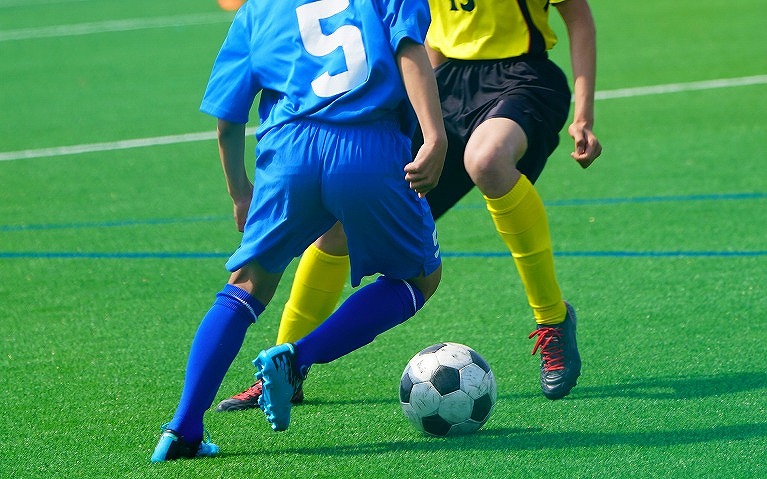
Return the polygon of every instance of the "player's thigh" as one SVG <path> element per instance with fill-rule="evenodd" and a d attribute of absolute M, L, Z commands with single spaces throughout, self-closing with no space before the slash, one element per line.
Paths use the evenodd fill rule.
<path fill-rule="evenodd" d="M 346 232 L 350 258 L 352 285 L 357 285 L 362 277 L 380 273 L 395 279 L 409 279 L 432 274 L 441 264 L 435 223 L 426 201 L 420 198 L 406 186 L 399 188 L 400 196 L 389 193 L 382 201 L 375 201 L 365 206 L 361 201 L 344 212 L 344 228 Z"/>
<path fill-rule="evenodd" d="M 347 239 L 341 223 L 339 221 L 314 242 L 314 245 L 323 252 L 335 256 L 341 256 L 348 255 Z"/>
<path fill-rule="evenodd" d="M 494 120 L 507 120 L 516 124 L 516 132 L 525 135 L 524 148 L 517 148 L 513 154 L 516 169 L 527 177 L 533 183 L 537 180 L 544 168 L 548 158 L 558 145 L 559 141 L 559 133 L 568 114 L 568 104 L 562 102 L 560 97 L 550 98 L 548 103 L 541 101 L 535 101 L 524 95 L 517 95 L 501 99 L 493 111 L 494 116 L 482 123 L 476 130 L 484 129 L 492 134 L 497 134 L 494 128 L 486 128 L 489 121 Z M 475 136 L 478 131 L 474 130 L 473 140 L 484 140 L 479 136 Z M 523 145 L 522 140 L 517 140 L 518 145 Z"/>
<path fill-rule="evenodd" d="M 404 178 L 404 166 L 411 161 L 408 139 L 397 131 L 372 132 L 355 155 L 341 155 L 323 179 L 323 201 L 331 212 L 339 218 L 346 233 L 352 269 L 352 284 L 358 283 L 361 277 L 379 273 L 398 279 L 405 279 L 431 273 L 438 267 L 439 257 L 434 222 L 427 202 L 410 189 Z"/>
<path fill-rule="evenodd" d="M 323 206 L 321 188 L 322 158 L 314 146 L 313 135 L 307 128 L 291 125 L 281 128 L 279 135 L 266 135 L 258 145 L 253 198 L 250 207 L 240 246 L 227 263 L 229 271 L 235 271 L 256 260 L 264 270 L 274 273 L 282 272 L 292 259 L 298 256 L 315 240 L 335 224 L 337 219 Z"/>
<path fill-rule="evenodd" d="M 526 132 L 518 122 L 508 118 L 494 117 L 486 120 L 476 127 L 468 141 L 464 158 L 467 170 L 471 172 L 470 168 L 475 165 L 480 166 L 500 162 L 514 166 L 518 159 L 522 157 L 527 149 L 528 143 Z"/>
<path fill-rule="evenodd" d="M 468 193 L 474 187 L 474 183 L 466 171 L 464 163 L 465 142 L 462 137 L 447 130 L 448 146 L 444 166 L 437 186 L 426 195 L 433 216 L 436 220 L 441 217 Z M 413 158 L 423 143 L 423 138 L 419 129 L 413 139 Z"/>

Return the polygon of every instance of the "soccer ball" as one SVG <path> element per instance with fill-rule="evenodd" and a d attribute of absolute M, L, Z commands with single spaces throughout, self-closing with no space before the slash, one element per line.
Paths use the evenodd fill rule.
<path fill-rule="evenodd" d="M 434 436 L 447 436 L 472 433 L 478 430 L 488 419 L 496 402 L 497 394 L 496 382 L 492 371 L 488 364 L 476 351 L 462 344 L 445 342 L 433 345 L 421 351 L 410 360 L 401 376 L 399 396 L 403 412 L 411 424 L 418 430 Z"/>

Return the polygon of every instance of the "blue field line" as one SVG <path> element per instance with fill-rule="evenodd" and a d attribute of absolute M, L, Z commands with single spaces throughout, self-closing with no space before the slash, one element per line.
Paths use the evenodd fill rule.
<path fill-rule="evenodd" d="M 210 252 L 35 252 L 0 252 L 0 259 L 205 259 L 228 258 L 232 253 Z"/>
<path fill-rule="evenodd" d="M 669 202 L 702 201 L 743 200 L 762 199 L 767 198 L 767 193 L 737 193 L 715 194 L 700 194 L 680 195 L 613 198 L 574 199 L 564 200 L 558 200 L 545 202 L 545 206 L 564 206 L 597 205 L 629 203 L 646 203 Z"/>
<path fill-rule="evenodd" d="M 231 253 L 215 252 L 41 252 L 30 251 L 10 252 L 0 252 L 0 259 L 132 259 L 137 260 L 156 259 L 225 259 L 229 257 Z M 555 252 L 553 256 L 560 257 L 621 258 L 720 258 L 743 257 L 760 257 L 767 256 L 767 250 L 756 251 L 573 251 Z M 507 258 L 511 256 L 507 250 L 497 252 L 442 252 L 442 258 Z"/>
<path fill-rule="evenodd" d="M 669 251 L 665 252 L 661 251 L 652 251 L 648 252 L 636 251 L 597 251 L 563 252 L 555 253 L 555 256 L 568 257 L 624 257 L 628 258 L 633 257 L 674 257 L 678 258 L 687 257 L 749 257 L 767 256 L 767 251 L 763 251 L 756 250 L 754 251 Z"/>
<path fill-rule="evenodd" d="M 37 231 L 64 229 L 106 228 L 139 226 L 144 225 L 167 225 L 171 224 L 228 221 L 232 220 L 232 216 L 218 215 L 208 215 L 198 217 L 103 221 L 99 222 L 65 223 L 34 224 L 20 225 L 0 225 L 0 232 Z M 703 194 L 691 195 L 659 196 L 603 198 L 573 199 L 547 201 L 544 206 L 564 206 L 603 205 L 627 203 L 646 203 L 669 202 L 702 201 L 750 200 L 767 198 L 767 193 L 756 193 L 747 193 Z M 453 209 L 462 209 L 485 208 L 484 203 L 475 205 L 458 205 Z"/>
<path fill-rule="evenodd" d="M 669 257 L 673 258 L 708 257 L 754 257 L 767 256 L 767 250 L 743 251 L 683 251 L 679 250 L 677 251 L 562 251 L 554 252 L 554 257 L 593 257 L 630 258 L 662 258 Z M 443 258 L 482 258 L 511 257 L 508 251 L 502 252 L 445 252 L 441 254 Z"/>
<path fill-rule="evenodd" d="M 204 216 L 181 218 L 166 218 L 152 219 L 130 220 L 120 220 L 97 222 L 67 223 L 34 224 L 22 225 L 0 225 L 0 232 L 29 231 L 55 230 L 62 229 L 108 228 L 119 227 L 128 227 L 144 225 L 161 225 L 208 222 L 226 221 L 233 221 L 231 216 L 217 215 Z"/>
<path fill-rule="evenodd" d="M 628 204 L 672 202 L 707 201 L 752 200 L 767 198 L 767 193 L 755 192 L 752 193 L 699 194 L 662 196 L 626 197 L 569 199 L 544 201 L 545 207 L 573 206 L 596 205 Z M 486 209 L 485 203 L 480 203 L 475 205 L 456 205 L 456 209 L 463 208 L 468 209 L 475 208 Z"/>

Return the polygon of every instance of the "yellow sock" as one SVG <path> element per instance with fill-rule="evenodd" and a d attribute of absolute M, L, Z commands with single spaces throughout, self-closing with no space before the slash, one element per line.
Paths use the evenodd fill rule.
<path fill-rule="evenodd" d="M 290 296 L 285 306 L 278 331 L 277 344 L 297 341 L 313 330 L 333 312 L 341 296 L 350 267 L 348 255 L 342 256 L 336 256 L 325 253 L 311 244 L 301 257 L 292 286 Z"/>
<path fill-rule="evenodd" d="M 523 175 L 512 189 L 502 197 L 495 199 L 485 197 L 488 209 L 500 236 L 511 252 L 536 320 L 537 324 L 556 324 L 564 321 L 566 310 L 555 275 L 550 235 L 546 213 L 542 202 L 531 182 Z"/>

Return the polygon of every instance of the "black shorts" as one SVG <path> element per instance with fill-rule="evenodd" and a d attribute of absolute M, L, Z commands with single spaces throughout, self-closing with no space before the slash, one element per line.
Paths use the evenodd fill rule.
<path fill-rule="evenodd" d="M 560 132 L 568 118 L 571 99 L 571 93 L 567 78 L 560 68 L 545 56 L 517 58 L 487 61 L 469 60 L 449 60 L 435 70 L 448 140 L 448 150 L 444 169 L 438 186 L 426 195 L 434 216 L 438 218 L 470 191 L 474 185 L 465 169 L 463 160 L 465 147 L 471 134 L 484 121 L 491 118 L 508 118 L 519 124 L 525 132 L 528 140 L 528 149 L 516 166 L 533 184 L 542 172 L 548 158 L 558 145 Z M 417 129 L 413 142 L 414 154 L 423 142 L 421 132 Z"/>

